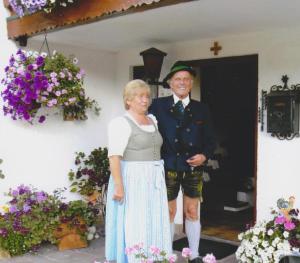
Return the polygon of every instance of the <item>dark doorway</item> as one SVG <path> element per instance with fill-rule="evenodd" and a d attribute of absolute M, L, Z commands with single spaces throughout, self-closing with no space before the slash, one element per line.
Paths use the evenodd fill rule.
<path fill-rule="evenodd" d="M 201 100 L 209 105 L 211 113 L 218 146 L 213 159 L 217 161 L 219 168 L 215 170 L 208 166 L 207 170 L 209 177 L 204 185 L 202 209 L 201 217 L 204 229 L 206 224 L 216 226 L 222 224 L 226 227 L 226 224 L 231 227 L 236 223 L 237 233 L 244 230 L 245 224 L 253 222 L 255 217 L 256 173 L 256 135 L 257 121 L 258 67 L 258 55 L 243 56 L 214 59 L 187 61 L 188 63 L 199 70 L 200 76 L 200 90 Z"/>

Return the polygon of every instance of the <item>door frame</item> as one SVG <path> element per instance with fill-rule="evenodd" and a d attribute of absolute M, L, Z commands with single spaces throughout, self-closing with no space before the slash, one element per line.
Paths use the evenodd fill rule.
<path fill-rule="evenodd" d="M 256 74 L 254 82 L 256 83 L 255 102 L 255 111 L 254 136 L 254 156 L 253 161 L 254 159 L 253 168 L 254 188 L 253 195 L 254 193 L 253 199 L 254 205 L 253 207 L 254 211 L 253 225 L 256 221 L 257 215 L 257 157 L 258 135 L 258 54 L 252 54 L 250 55 L 236 56 L 205 59 L 187 60 L 183 62 L 193 67 L 202 68 L 200 67 L 206 66 L 213 65 L 220 62 L 221 59 L 222 62 L 229 63 L 246 62 L 253 63 L 255 70 Z"/>

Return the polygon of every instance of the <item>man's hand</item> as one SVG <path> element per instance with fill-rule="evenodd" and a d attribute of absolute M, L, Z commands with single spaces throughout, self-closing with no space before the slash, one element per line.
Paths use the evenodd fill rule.
<path fill-rule="evenodd" d="M 205 155 L 201 154 L 197 154 L 193 156 L 188 159 L 187 162 L 191 167 L 195 167 L 200 166 L 206 161 L 206 159 Z"/>

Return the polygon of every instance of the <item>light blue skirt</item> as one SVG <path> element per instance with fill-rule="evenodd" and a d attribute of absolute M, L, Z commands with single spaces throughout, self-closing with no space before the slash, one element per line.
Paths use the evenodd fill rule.
<path fill-rule="evenodd" d="M 142 243 L 146 253 L 152 245 L 164 250 L 168 255 L 172 255 L 172 247 L 171 240 L 169 216 L 163 161 L 148 161 L 142 162 L 122 161 L 121 165 L 125 196 L 123 203 L 112 200 L 114 190 L 113 179 L 111 175 L 108 188 L 106 211 L 106 236 L 105 247 L 106 259 L 110 261 L 117 261 L 117 263 L 136 262 L 141 262 L 137 260 L 132 256 L 127 256 L 124 249 Z"/>

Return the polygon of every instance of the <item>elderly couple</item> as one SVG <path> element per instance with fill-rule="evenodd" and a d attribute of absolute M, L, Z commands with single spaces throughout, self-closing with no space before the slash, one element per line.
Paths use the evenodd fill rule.
<path fill-rule="evenodd" d="M 181 188 L 183 192 L 183 205 L 185 217 L 185 228 L 191 251 L 190 262 L 202 262 L 198 253 L 201 228 L 198 207 L 202 189 L 202 164 L 210 157 L 214 150 L 215 144 L 209 116 L 208 108 L 200 102 L 190 99 L 189 94 L 192 88 L 196 73 L 193 68 L 180 62 L 176 62 L 165 79 L 169 82 L 173 95 L 168 97 L 154 99 L 151 105 L 150 90 L 149 86 L 142 80 L 132 80 L 125 86 L 123 96 L 126 112 L 123 116 L 113 119 L 110 123 L 108 129 L 108 143 L 111 174 L 108 190 L 106 212 L 106 259 L 117 263 L 138 262 L 133 255 L 125 255 L 125 248 L 141 243 L 146 250 L 153 245 L 163 250 L 168 254 L 172 254 L 172 241 L 174 233 L 174 219 L 176 212 L 176 199 Z"/>

